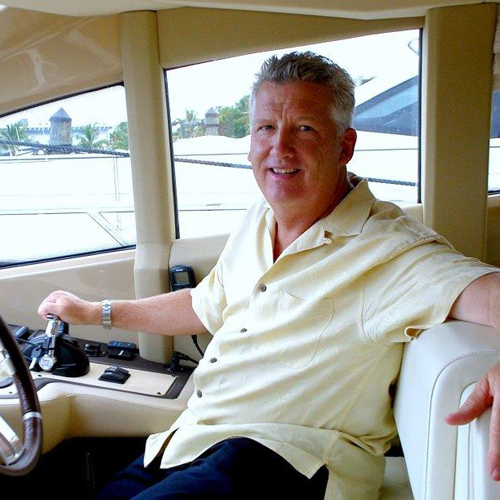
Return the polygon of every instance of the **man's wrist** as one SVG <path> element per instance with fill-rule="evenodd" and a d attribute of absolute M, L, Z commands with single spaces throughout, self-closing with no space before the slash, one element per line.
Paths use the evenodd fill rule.
<path fill-rule="evenodd" d="M 97 302 L 93 301 L 94 302 L 88 302 L 85 314 L 85 318 L 80 322 L 74 324 L 83 324 L 95 326 L 101 326 L 101 302 Z"/>
<path fill-rule="evenodd" d="M 104 299 L 101 303 L 101 323 L 104 329 L 110 330 L 112 327 L 112 303 L 110 299 Z"/>

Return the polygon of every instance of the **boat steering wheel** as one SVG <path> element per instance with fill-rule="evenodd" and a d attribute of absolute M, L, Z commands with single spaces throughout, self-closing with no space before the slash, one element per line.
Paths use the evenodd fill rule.
<path fill-rule="evenodd" d="M 42 427 L 42 421 L 39 402 L 31 374 L 16 340 L 5 323 L 0 316 L 0 380 L 11 376 L 17 388 L 23 422 L 24 444 L 7 422 L 0 415 L 0 463 L 0 474 L 12 476 L 20 476 L 28 473 L 35 467 L 41 454 L 43 438 Z"/>

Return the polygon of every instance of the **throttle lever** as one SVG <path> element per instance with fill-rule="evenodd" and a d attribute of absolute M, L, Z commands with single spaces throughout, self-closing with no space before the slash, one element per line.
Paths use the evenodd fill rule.
<path fill-rule="evenodd" d="M 46 338 L 46 342 L 43 342 L 47 352 L 38 360 L 38 364 L 42 370 L 49 372 L 53 369 L 57 361 L 55 354 L 56 339 L 60 334 L 61 319 L 57 316 L 52 314 L 47 314 L 46 318 L 48 321 L 45 332 Z"/>
<path fill-rule="evenodd" d="M 48 314 L 44 317 L 46 318 L 48 322 L 46 328 L 45 333 L 47 337 L 55 336 L 59 333 L 61 321 L 59 317 L 55 315 L 51 314 Z"/>

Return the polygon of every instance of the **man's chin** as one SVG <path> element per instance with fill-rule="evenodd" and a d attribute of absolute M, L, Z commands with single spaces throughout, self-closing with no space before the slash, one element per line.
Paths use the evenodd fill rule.
<path fill-rule="evenodd" d="M 282 210 L 289 209 L 293 209 L 296 207 L 300 207 L 305 208 L 304 195 L 297 193 L 286 193 L 281 192 L 277 193 L 269 194 L 264 194 L 265 198 L 274 211 L 278 209 Z"/>

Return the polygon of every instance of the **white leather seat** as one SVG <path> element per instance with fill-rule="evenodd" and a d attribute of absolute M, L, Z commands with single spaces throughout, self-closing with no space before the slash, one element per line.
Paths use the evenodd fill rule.
<path fill-rule="evenodd" d="M 423 332 L 418 339 L 406 346 L 394 404 L 394 409 L 398 431 L 405 458 L 388 458 L 384 489 L 381 498 L 385 500 L 500 500 L 500 483 L 495 483 L 489 476 L 486 466 L 489 422 L 491 411 L 486 412 L 472 424 L 460 427 L 449 426 L 444 420 L 445 415 L 457 410 L 472 389 L 475 382 L 495 364 L 500 360 L 500 333 L 490 328 L 474 324 L 456 321 L 450 321 Z M 412 494 L 408 487 L 407 477 L 411 485 Z"/>

